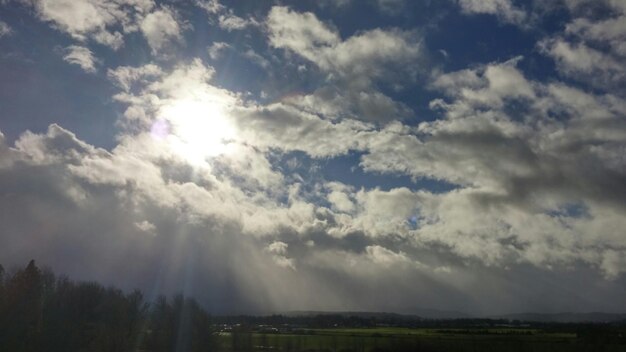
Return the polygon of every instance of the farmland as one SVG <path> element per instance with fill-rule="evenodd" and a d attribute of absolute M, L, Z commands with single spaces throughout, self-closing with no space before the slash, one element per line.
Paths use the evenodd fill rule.
<path fill-rule="evenodd" d="M 602 334 L 592 337 L 573 331 L 553 331 L 541 329 L 511 328 L 480 328 L 440 329 L 422 328 L 380 327 L 375 328 L 344 328 L 304 329 L 288 332 L 220 332 L 220 340 L 223 351 L 260 351 L 265 350 L 288 351 L 442 351 L 604 351 L 623 351 L 625 347 L 623 337 L 623 332 L 611 335 Z"/>

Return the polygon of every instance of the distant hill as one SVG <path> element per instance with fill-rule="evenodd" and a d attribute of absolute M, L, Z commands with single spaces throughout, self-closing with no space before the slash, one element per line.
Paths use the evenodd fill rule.
<path fill-rule="evenodd" d="M 486 317 L 492 319 L 503 319 L 524 321 L 533 322 L 546 322 L 569 323 L 583 323 L 587 322 L 598 323 L 614 322 L 621 321 L 626 321 L 626 314 L 620 314 L 596 312 L 584 313 L 574 313 L 566 312 L 564 313 L 549 314 L 543 313 L 520 313 L 492 316 Z"/>
<path fill-rule="evenodd" d="M 417 319 L 421 319 L 421 317 L 416 315 L 407 314 L 403 314 L 384 312 L 373 312 L 351 311 L 288 311 L 288 312 L 279 313 L 289 317 L 305 316 L 304 317 L 310 316 L 325 315 L 337 315 L 345 317 L 374 318 L 382 318 L 409 319 L 413 320 Z"/>
<path fill-rule="evenodd" d="M 461 319 L 474 318 L 470 315 L 462 312 L 456 311 L 439 310 L 435 309 L 417 308 L 410 308 L 403 311 L 407 314 L 419 316 L 425 319 L 434 319 L 438 320 L 453 319 Z"/>
<path fill-rule="evenodd" d="M 534 313 L 536 312 L 485 316 L 473 316 L 462 312 L 420 308 L 403 309 L 403 313 L 384 312 L 342 311 L 291 311 L 278 313 L 290 317 L 304 316 L 303 317 L 322 315 L 338 315 L 344 317 L 351 317 L 405 320 L 443 320 L 466 319 L 496 319 L 515 320 L 528 322 L 549 323 L 604 323 L 617 322 L 621 321 L 626 322 L 626 314 L 597 312 L 581 313 L 564 312 L 562 313 Z"/>
<path fill-rule="evenodd" d="M 461 312 L 453 311 L 447 311 L 432 309 L 412 308 L 410 309 L 402 310 L 402 313 L 392 312 L 374 312 L 352 311 L 290 311 L 281 314 L 288 316 L 303 316 L 326 315 L 330 315 L 353 316 L 363 318 L 385 318 L 408 319 L 414 320 L 419 319 L 435 319 L 439 320 L 450 319 L 456 319 L 473 318 L 469 315 Z"/>

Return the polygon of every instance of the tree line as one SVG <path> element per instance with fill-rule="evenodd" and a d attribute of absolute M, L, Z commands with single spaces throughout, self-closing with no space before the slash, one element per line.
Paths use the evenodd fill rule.
<path fill-rule="evenodd" d="M 69 352 L 74 351 L 134 351 L 159 352 L 182 351 L 196 352 L 217 350 L 218 339 L 209 314 L 192 299 L 178 295 L 171 299 L 162 296 L 149 303 L 138 289 L 128 294 L 114 287 L 106 287 L 94 282 L 76 282 L 62 276 L 58 277 L 50 270 L 38 268 L 32 259 L 26 267 L 8 274 L 0 264 L 0 351 L 22 351 L 26 352 L 57 351 Z"/>

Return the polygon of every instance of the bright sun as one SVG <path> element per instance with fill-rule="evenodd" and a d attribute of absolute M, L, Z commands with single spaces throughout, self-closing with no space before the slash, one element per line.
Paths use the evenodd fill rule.
<path fill-rule="evenodd" d="M 226 116 L 225 107 L 219 101 L 201 100 L 190 98 L 175 101 L 161 109 L 160 117 L 168 122 L 171 133 L 167 137 L 169 143 L 174 150 L 194 164 L 203 164 L 207 158 L 229 153 L 234 147 L 232 142 L 236 135 L 234 127 Z"/>

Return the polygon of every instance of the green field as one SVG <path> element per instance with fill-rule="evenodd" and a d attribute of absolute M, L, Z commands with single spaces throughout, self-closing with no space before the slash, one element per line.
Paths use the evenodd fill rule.
<path fill-rule="evenodd" d="M 220 333 L 222 349 L 226 351 L 261 351 L 265 350 L 284 351 L 353 351 L 363 352 L 378 351 L 529 351 L 541 352 L 547 351 L 625 351 L 626 346 L 612 341 L 588 341 L 577 337 L 575 333 L 551 333 L 536 329 L 430 329 L 390 328 L 343 328 L 339 329 L 309 329 L 288 333 Z"/>

